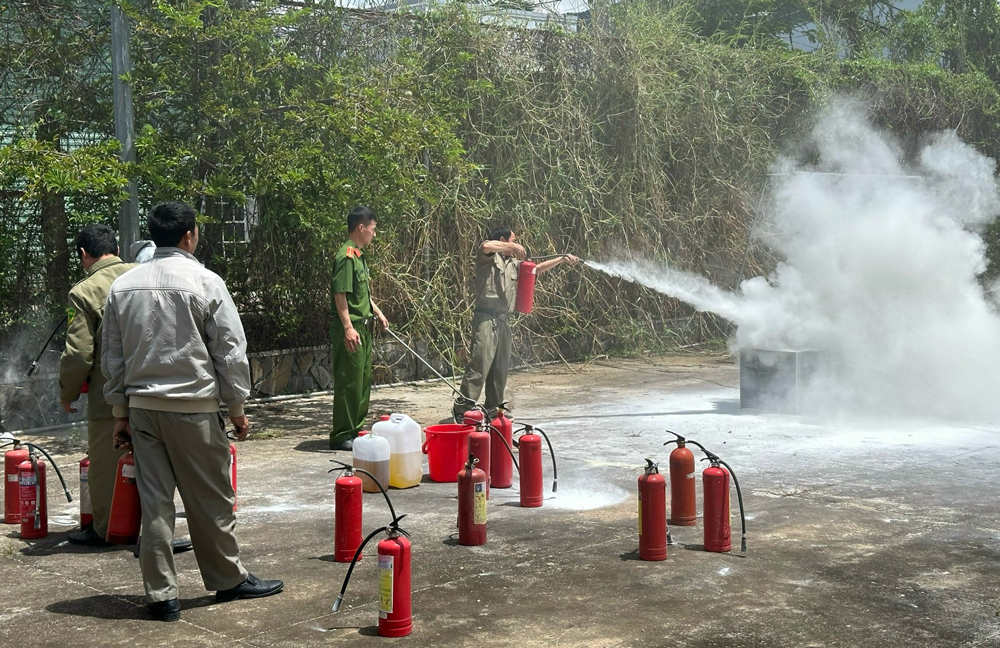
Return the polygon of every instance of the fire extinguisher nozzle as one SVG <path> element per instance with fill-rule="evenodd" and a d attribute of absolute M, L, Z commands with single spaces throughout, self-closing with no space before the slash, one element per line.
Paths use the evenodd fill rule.
<path fill-rule="evenodd" d="M 742 538 L 741 545 L 741 552 L 746 554 L 747 550 L 747 540 L 745 534 L 744 534 Z"/>
<path fill-rule="evenodd" d="M 338 612 L 341 605 L 343 601 L 343 598 L 339 595 L 336 600 L 334 602 L 332 608 L 332 612 L 336 613 L 337 612 Z"/>
<path fill-rule="evenodd" d="M 553 493 L 557 492 L 557 480 L 554 480 L 553 482 L 552 491 Z"/>

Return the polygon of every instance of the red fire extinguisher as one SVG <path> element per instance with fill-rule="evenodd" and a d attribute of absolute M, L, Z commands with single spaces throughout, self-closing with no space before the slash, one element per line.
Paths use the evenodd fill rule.
<path fill-rule="evenodd" d="M 135 544 L 138 540 L 141 523 L 141 505 L 136 480 L 136 472 L 133 452 L 130 451 L 119 458 L 109 517 L 107 536 L 106 540 L 113 544 Z"/>
<path fill-rule="evenodd" d="M 490 487 L 503 489 L 512 487 L 513 468 L 516 463 L 513 457 L 513 422 L 505 413 L 502 407 L 498 407 L 496 416 L 490 423 L 492 436 L 490 452 L 491 461 L 490 470 Z"/>
<path fill-rule="evenodd" d="M 18 482 L 21 535 L 22 539 L 35 539 L 45 537 L 48 531 L 47 515 L 46 463 L 36 457 L 36 450 L 48 459 L 60 480 L 68 501 L 73 501 L 59 469 L 48 453 L 41 447 L 28 443 L 29 457 L 18 466 Z"/>
<path fill-rule="evenodd" d="M 233 511 L 237 512 L 237 449 L 234 442 L 235 438 L 230 432 L 227 436 L 230 440 L 229 446 L 230 456 L 230 470 L 232 487 L 234 495 L 234 500 Z"/>
<path fill-rule="evenodd" d="M 661 561 L 666 559 L 667 555 L 668 534 L 666 516 L 666 479 L 659 473 L 658 465 L 647 458 L 647 465 L 643 474 L 638 479 L 638 511 L 639 559 L 647 561 Z"/>
<path fill-rule="evenodd" d="M 488 426 L 482 418 L 476 424 L 476 429 L 468 435 L 468 451 L 477 461 L 477 469 L 484 473 L 485 477 L 485 497 L 489 499 L 490 483 L 491 453 L 492 436 Z M 470 419 L 465 418 L 466 425 Z"/>
<path fill-rule="evenodd" d="M 342 604 L 347 587 L 355 565 L 360 558 L 365 545 L 374 537 L 384 531 L 387 535 L 377 544 L 377 559 L 379 575 L 379 605 L 378 628 L 379 635 L 385 637 L 399 637 L 409 635 L 412 631 L 411 580 L 411 542 L 407 539 L 409 534 L 397 525 L 404 516 L 394 517 L 390 524 L 376 529 L 367 536 L 358 548 L 346 575 L 339 594 L 332 607 L 332 612 L 337 612 Z"/>
<path fill-rule="evenodd" d="M 21 527 L 20 534 L 23 539 L 34 539 L 46 537 L 48 532 L 47 519 L 47 507 L 45 462 L 37 459 L 32 455 L 19 466 L 20 507 L 21 511 L 20 520 Z"/>
<path fill-rule="evenodd" d="M 19 468 L 20 464 L 28 460 L 29 451 L 16 440 L 4 446 L 13 444 L 13 448 L 5 453 L 4 470 L 4 522 L 8 524 L 20 524 L 20 505 Z"/>
<path fill-rule="evenodd" d="M 740 487 L 732 468 L 713 453 L 705 451 L 708 456 L 701 461 L 711 461 L 710 466 L 703 471 L 704 513 L 704 549 L 710 552 L 731 552 L 731 532 L 729 482 L 731 476 L 736 487 L 740 511 L 742 530 L 741 552 L 746 553 L 747 547 L 745 517 Z"/>
<path fill-rule="evenodd" d="M 469 458 L 464 469 L 458 475 L 458 524 L 459 532 L 458 541 L 460 545 L 469 546 L 485 545 L 487 538 L 487 531 L 486 474 L 476 466 L 479 460 L 470 452 Z"/>
<path fill-rule="evenodd" d="M 520 262 L 516 291 L 515 311 L 522 314 L 528 314 L 532 312 L 533 306 L 533 300 L 537 270 L 536 264 L 528 260 Z"/>
<path fill-rule="evenodd" d="M 548 445 L 553 464 L 554 478 L 552 491 L 557 492 L 557 473 L 556 462 L 551 443 L 542 429 L 526 424 L 522 429 L 523 434 L 516 441 L 519 451 L 520 503 L 521 507 L 541 507 L 543 502 L 543 486 L 542 459 L 541 442 L 543 437 Z M 536 429 L 542 436 L 534 434 Z"/>
<path fill-rule="evenodd" d="M 353 467 L 343 463 L 344 468 L 342 473 L 335 482 L 335 540 L 334 561 L 339 562 L 351 562 L 362 540 L 362 521 L 363 501 L 362 480 L 354 474 Z"/>
<path fill-rule="evenodd" d="M 335 482 L 335 537 L 334 560 L 338 562 L 350 562 L 363 559 L 362 555 L 356 553 L 362 542 L 362 525 L 363 499 L 362 480 L 354 473 L 359 472 L 365 474 L 376 484 L 386 500 L 392 516 L 395 517 L 394 509 L 385 488 L 373 474 L 367 471 L 336 460 L 330 460 L 340 466 L 327 472 L 343 471 Z"/>
<path fill-rule="evenodd" d="M 93 524 L 92 505 L 89 493 L 89 469 L 90 463 L 89 456 L 85 456 L 79 463 L 80 503 L 80 523 L 81 529 Z"/>
<path fill-rule="evenodd" d="M 695 483 L 696 474 L 694 456 L 691 450 L 686 447 L 688 440 L 684 437 L 667 429 L 668 433 L 675 435 L 676 439 L 665 442 L 664 446 L 675 443 L 677 447 L 672 451 L 669 457 L 669 470 L 671 494 L 671 500 L 669 524 L 679 526 L 695 526 L 697 518 Z M 701 446 L 697 442 L 691 441 L 693 444 Z"/>

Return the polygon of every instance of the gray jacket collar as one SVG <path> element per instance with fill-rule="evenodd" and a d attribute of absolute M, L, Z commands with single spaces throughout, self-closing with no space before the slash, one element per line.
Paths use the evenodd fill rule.
<path fill-rule="evenodd" d="M 160 258 L 181 256 L 196 262 L 201 263 L 196 257 L 182 249 L 175 247 L 158 247 L 154 253 L 154 259 Z"/>

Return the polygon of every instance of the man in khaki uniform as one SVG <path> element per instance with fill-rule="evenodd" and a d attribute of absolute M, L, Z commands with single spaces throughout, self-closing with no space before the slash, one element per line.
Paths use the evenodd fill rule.
<path fill-rule="evenodd" d="M 485 384 L 485 406 L 490 413 L 506 401 L 505 392 L 512 347 L 509 317 L 514 310 L 519 266 L 526 255 L 525 249 L 517 243 L 515 234 L 509 227 L 497 227 L 492 230 L 488 240 L 484 241 L 476 255 L 475 308 L 472 323 L 473 347 L 460 390 L 465 398 L 457 398 L 453 406 L 453 414 L 456 421 L 460 421 L 465 411 L 480 398 Z M 539 263 L 535 273 L 540 274 L 564 262 L 575 265 L 580 261 L 577 257 L 567 254 Z"/>
<path fill-rule="evenodd" d="M 82 229 L 76 237 L 76 248 L 86 276 L 70 290 L 67 312 L 67 332 L 65 350 L 60 359 L 60 398 L 63 409 L 70 414 L 78 411 L 71 404 L 77 400 L 83 386 L 89 382 L 87 400 L 89 472 L 88 476 L 93 523 L 67 536 L 72 544 L 99 546 L 108 544 L 105 540 L 118 460 L 123 451 L 113 449 L 112 432 L 115 423 L 111 408 L 104 400 L 103 388 L 105 380 L 100 367 L 102 323 L 108 292 L 113 281 L 134 266 L 118 258 L 118 245 L 113 230 L 105 225 L 93 224 Z"/>
<path fill-rule="evenodd" d="M 116 418 L 113 434 L 117 444 L 134 449 L 137 484 L 141 502 L 143 535 L 139 553 L 148 610 L 155 619 L 174 622 L 180 618 L 177 572 L 171 547 L 175 521 L 174 493 L 180 492 L 204 588 L 216 591 L 217 602 L 276 595 L 283 587 L 282 580 L 263 581 L 248 572 L 241 563 L 236 535 L 235 498 L 229 471 L 230 452 L 219 403 L 224 402 L 238 439 L 245 438 L 250 428 L 243 407 L 251 389 L 244 330 L 235 305 L 222 278 L 205 268 L 193 255 L 200 238 L 192 206 L 171 201 L 155 206 L 148 219 L 149 234 L 157 247 L 152 260 L 133 269 L 114 283 L 109 293 L 103 332 L 102 367 L 106 377 L 105 396 Z"/>

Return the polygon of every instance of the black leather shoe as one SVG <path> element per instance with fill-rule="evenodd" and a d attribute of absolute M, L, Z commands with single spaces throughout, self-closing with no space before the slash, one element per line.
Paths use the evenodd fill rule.
<path fill-rule="evenodd" d="M 172 548 L 174 554 L 179 554 L 193 549 L 192 542 L 190 539 L 176 539 L 172 541 Z"/>
<path fill-rule="evenodd" d="M 351 451 L 353 448 L 353 439 L 349 439 L 336 443 L 331 443 L 330 448 L 331 450 L 340 451 Z"/>
<path fill-rule="evenodd" d="M 176 598 L 171 600 L 147 603 L 147 609 L 152 616 L 157 620 L 167 622 L 176 621 L 180 619 L 180 605 Z"/>
<path fill-rule="evenodd" d="M 70 543 L 77 545 L 91 546 L 98 547 L 111 546 L 108 542 L 98 534 L 94 530 L 92 526 L 88 525 L 75 532 L 68 533 L 68 539 Z"/>
<path fill-rule="evenodd" d="M 227 602 L 239 599 L 247 599 L 267 597 L 281 592 L 283 587 L 283 581 L 279 580 L 260 580 L 252 574 L 248 574 L 247 579 L 242 583 L 236 587 L 225 590 L 216 591 L 216 598 L 217 602 Z"/>

